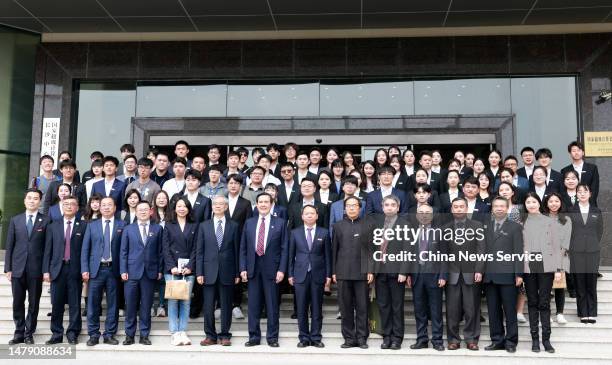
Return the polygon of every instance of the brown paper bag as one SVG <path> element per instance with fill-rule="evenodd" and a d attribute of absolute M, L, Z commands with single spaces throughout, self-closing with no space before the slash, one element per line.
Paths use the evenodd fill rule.
<path fill-rule="evenodd" d="M 561 279 L 559 280 L 554 280 L 553 283 L 553 289 L 563 289 L 567 287 L 566 280 L 565 272 L 561 272 Z"/>
<path fill-rule="evenodd" d="M 165 292 L 165 299 L 185 300 L 189 300 L 190 296 L 189 283 L 184 279 L 166 281 Z"/>

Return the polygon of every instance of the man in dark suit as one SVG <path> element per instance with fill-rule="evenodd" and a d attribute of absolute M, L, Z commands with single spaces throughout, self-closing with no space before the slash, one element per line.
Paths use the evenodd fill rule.
<path fill-rule="evenodd" d="M 524 261 L 517 259 L 510 261 L 502 261 L 497 259 L 499 253 L 505 255 L 509 254 L 513 255 L 523 253 L 523 235 L 521 225 L 508 219 L 509 201 L 502 197 L 495 197 L 492 202 L 492 208 L 493 218 L 486 229 L 486 253 L 494 256 L 495 260 L 486 263 L 486 270 L 483 280 L 485 287 L 489 317 L 490 335 L 492 343 L 485 350 L 505 350 L 511 353 L 515 352 L 518 341 L 518 323 L 516 313 L 516 308 L 518 289 L 522 284 L 523 280 Z"/>
<path fill-rule="evenodd" d="M 441 183 L 442 185 L 441 177 L 439 173 L 432 171 L 432 165 L 433 155 L 431 151 L 425 150 L 420 153 L 419 165 L 426 171 L 428 175 L 428 179 L 427 183 L 431 186 L 432 190 L 439 192 L 442 190 Z M 415 174 L 412 175 L 413 182 L 413 186 L 416 186 Z"/>
<path fill-rule="evenodd" d="M 309 170 L 309 162 L 310 162 L 308 153 L 304 151 L 299 151 L 296 160 L 297 170 L 296 168 L 295 179 L 299 185 L 304 177 L 309 177 L 317 182 L 318 166 L 315 174 Z M 319 155 L 320 157 L 320 150 Z"/>
<path fill-rule="evenodd" d="M 561 170 L 561 175 L 564 176 L 567 171 L 575 170 L 578 174 L 580 183 L 588 185 L 591 191 L 591 200 L 596 207 L 597 205 L 597 199 L 599 191 L 599 175 L 597 165 L 589 163 L 584 161 L 584 147 L 582 143 L 578 141 L 573 141 L 568 146 L 568 152 L 570 155 L 572 162 Z"/>
<path fill-rule="evenodd" d="M 200 225 L 197 238 L 196 271 L 198 284 L 203 285 L 204 309 L 204 329 L 206 338 L 199 343 L 204 346 L 219 344 L 225 346 L 231 345 L 231 335 L 230 331 L 232 316 L 232 306 L 233 286 L 239 282 L 238 259 L 240 240 L 238 224 L 227 218 L 228 199 L 223 196 L 215 196 L 212 201 L 213 217 Z M 221 313 L 221 332 L 217 334 L 214 315 L 215 307 L 215 293 L 218 293 Z"/>
<path fill-rule="evenodd" d="M 44 198 L 42 213 L 47 215 L 51 206 L 56 203 L 59 199 L 57 192 L 59 185 L 65 183 L 71 186 L 73 194 L 74 195 L 80 198 L 79 194 L 81 185 L 75 176 L 76 170 L 76 165 L 74 161 L 70 160 L 65 160 L 60 162 L 59 169 L 62 175 L 62 179 L 58 181 L 52 181 L 49 185 Z M 79 208 L 84 208 L 86 203 L 83 199 L 79 199 Z"/>
<path fill-rule="evenodd" d="M 404 191 L 392 187 L 392 182 L 395 171 L 393 167 L 389 166 L 383 166 L 378 169 L 378 177 L 380 185 L 380 188 L 369 193 L 366 199 L 366 214 L 383 214 L 382 202 L 384 197 L 392 194 L 398 198 L 400 202 L 399 210 L 400 214 L 406 213 L 408 209 Z"/>
<path fill-rule="evenodd" d="M 367 305 L 368 297 L 368 285 L 374 281 L 374 275 L 369 270 L 369 244 L 366 240 L 369 236 L 369 228 L 365 219 L 359 217 L 362 201 L 355 197 L 349 197 L 344 200 L 344 204 L 346 216 L 343 220 L 335 224 L 332 242 L 332 281 L 338 285 L 338 293 L 341 321 L 342 335 L 345 341 L 340 347 L 345 348 L 359 347 L 363 349 L 368 349 L 367 340 L 369 334 Z"/>
<path fill-rule="evenodd" d="M 282 179 L 281 178 L 282 184 L 277 188 L 279 189 L 278 196 L 278 204 L 287 208 L 288 208 L 291 203 L 297 202 L 300 198 L 300 185 L 295 176 L 295 170 L 293 164 L 289 162 L 285 162 L 280 165 L 280 172 Z"/>
<path fill-rule="evenodd" d="M 552 169 L 552 153 L 550 149 L 546 148 L 540 148 L 536 153 L 536 158 L 538 162 L 538 166 L 545 168 L 546 172 L 546 182 L 547 190 L 549 189 L 554 192 L 558 192 L 562 191 L 563 183 L 563 178 L 560 172 Z M 530 190 L 533 189 L 534 184 L 533 179 L 533 175 L 531 175 L 529 179 L 530 183 Z"/>
<path fill-rule="evenodd" d="M 316 189 L 316 185 L 315 181 L 309 178 L 304 178 L 300 186 L 301 199 L 293 203 L 289 206 L 288 213 L 289 218 L 287 223 L 289 231 L 303 225 L 302 218 L 302 207 L 308 205 L 313 205 L 317 209 L 318 215 L 317 226 L 327 228 L 329 221 L 329 215 L 327 206 L 318 201 L 315 200 L 314 195 Z"/>
<path fill-rule="evenodd" d="M 410 283 L 413 292 L 414 308 L 417 332 L 417 339 L 410 349 L 419 349 L 428 347 L 429 338 L 427 328 L 429 319 L 432 323 L 432 333 L 431 340 L 434 350 L 443 351 L 443 324 L 442 305 L 443 289 L 448 279 L 447 262 L 428 259 L 430 253 L 447 254 L 447 243 L 437 237 L 434 230 L 437 224 L 433 222 L 433 207 L 427 204 L 418 207 L 416 213 L 416 223 L 420 229 L 417 244 L 411 246 L 417 260 L 411 266 Z"/>
<path fill-rule="evenodd" d="M 294 286 L 297 306 L 297 315 L 299 331 L 299 340 L 298 347 L 303 348 L 311 345 L 320 348 L 325 347 L 321 341 L 323 293 L 325 286 L 329 286 L 331 279 L 331 244 L 328 230 L 317 225 L 318 215 L 317 207 L 311 205 L 305 205 L 302 209 L 302 216 L 303 226 L 298 227 L 291 231 L 289 246 L 289 284 Z M 312 322 L 309 327 L 309 312 L 312 317 Z"/>
<path fill-rule="evenodd" d="M 372 267 L 369 271 L 374 273 L 375 277 L 376 300 L 378 304 L 380 312 L 383 341 L 380 349 L 387 349 L 400 350 L 404 337 L 404 309 L 405 285 L 409 268 L 409 260 L 391 260 L 387 257 L 398 257 L 409 248 L 408 242 L 399 237 L 387 238 L 385 234 L 387 230 L 403 229 L 409 225 L 408 219 L 399 216 L 400 200 L 393 194 L 385 197 L 382 201 L 383 214 L 377 214 L 370 217 L 370 231 L 373 237 L 367 240 L 373 243 L 371 259 L 370 263 Z M 375 231 L 382 232 L 382 236 L 374 235 Z"/>
<path fill-rule="evenodd" d="M 110 197 L 114 200 L 117 211 L 121 211 L 123 202 L 126 184 L 122 181 L 116 178 L 117 167 L 119 162 L 115 156 L 106 156 L 103 161 L 104 163 L 104 179 L 93 184 L 92 190 L 92 194 L 98 193 L 105 197 Z"/>
<path fill-rule="evenodd" d="M 46 228 L 49 223 L 48 218 L 38 212 L 43 194 L 39 189 L 27 189 L 24 199 L 25 212 L 15 216 L 10 221 L 7 235 L 4 272 L 11 285 L 13 300 L 13 317 L 16 329 L 13 338 L 9 342 L 9 346 L 21 343 L 34 344 L 33 336 L 36 330 L 40 299 L 42 291 L 42 257 L 44 253 Z M 27 317 L 25 311 L 25 306 L 26 292 L 28 300 Z"/>
<path fill-rule="evenodd" d="M 531 146 L 527 146 L 523 148 L 520 153 L 524 166 L 516 170 L 517 175 L 525 178 L 529 180 L 532 174 L 533 170 L 535 166 L 535 151 Z"/>
<path fill-rule="evenodd" d="M 118 345 L 118 341 L 115 337 L 118 326 L 118 310 L 117 293 L 118 289 L 117 278 L 119 274 L 119 255 L 122 234 L 125 224 L 122 220 L 115 219 L 116 208 L 113 199 L 109 197 L 104 197 L 100 204 L 101 219 L 95 220 L 88 225 L 83 242 L 81 261 L 82 279 L 88 283 L 87 322 L 89 339 L 86 344 L 93 347 L 99 343 L 100 331 L 100 317 L 102 310 L 102 297 L 105 292 L 107 306 L 105 328 L 103 339 L 104 344 Z"/>
<path fill-rule="evenodd" d="M 202 176 L 199 171 L 191 169 L 185 173 L 185 188 L 183 196 L 187 197 L 193 207 L 192 216 L 195 223 L 200 223 L 211 218 L 211 200 L 200 192 L 200 181 Z"/>
<path fill-rule="evenodd" d="M 462 340 L 459 331 L 459 322 L 465 319 L 463 334 L 468 350 L 477 351 L 481 328 L 480 323 L 481 282 L 484 269 L 484 261 L 478 260 L 459 260 L 460 251 L 467 255 L 483 255 L 486 249 L 482 223 L 468 218 L 468 203 L 466 198 L 457 198 L 453 200 L 451 207 L 453 219 L 442 228 L 451 230 L 456 233 L 444 240 L 448 250 L 457 260 L 448 262 L 448 281 L 446 287 L 446 314 L 448 350 L 454 350 L 459 349 Z M 468 230 L 473 233 L 469 238 L 467 234 Z M 466 232 L 464 235 L 459 232 Z"/>
<path fill-rule="evenodd" d="M 474 177 L 469 177 L 464 181 L 463 188 L 463 193 L 465 200 L 467 203 L 467 213 L 469 218 L 483 223 L 488 220 L 489 215 L 490 211 L 490 205 L 489 205 L 478 197 L 479 190 L 479 186 L 478 179 Z"/>
<path fill-rule="evenodd" d="M 271 157 L 269 169 L 271 174 L 280 180 L 281 178 L 281 166 L 279 158 L 281 154 L 281 147 L 276 143 L 269 143 L 266 148 L 267 155 Z"/>
<path fill-rule="evenodd" d="M 77 344 L 81 328 L 81 300 L 82 284 L 80 262 L 81 249 L 86 228 L 86 224 L 78 221 L 75 217 L 78 209 L 77 199 L 73 196 L 68 196 L 62 201 L 63 213 L 63 219 L 55 221 L 48 226 L 45 245 L 45 252 L 42 265 L 43 276 L 44 280 L 51 283 L 52 312 L 51 319 L 51 325 L 52 337 L 45 344 L 53 344 L 63 342 L 64 329 L 63 325 L 64 305 L 68 302 L 69 310 L 69 324 L 65 334 L 70 344 Z"/>
<path fill-rule="evenodd" d="M 288 248 L 288 238 L 285 220 L 270 216 L 270 209 L 272 202 L 272 197 L 267 193 L 262 193 L 257 198 L 257 207 L 260 215 L 251 218 L 246 221 L 241 238 L 240 253 L 240 274 L 243 282 L 249 282 L 248 289 L 248 318 L 249 340 L 244 345 L 248 347 L 259 345 L 261 340 L 260 319 L 263 303 L 265 302 L 267 317 L 267 327 L 266 336 L 269 347 L 278 347 L 279 318 L 278 285 L 283 279 L 287 270 Z"/>
<path fill-rule="evenodd" d="M 243 182 L 243 176 L 236 174 L 230 174 L 227 179 L 228 197 L 228 208 L 225 213 L 226 218 L 230 219 L 237 224 L 239 237 L 241 237 L 244 225 L 247 219 L 251 218 L 252 214 L 252 207 L 250 201 L 240 196 L 241 189 Z M 244 315 L 241 309 L 243 286 L 242 281 L 233 286 L 232 314 L 235 319 L 243 319 Z"/>
<path fill-rule="evenodd" d="M 150 204 L 146 201 L 141 201 L 136 208 L 137 221 L 125 227 L 122 234 L 120 254 L 120 271 L 124 285 L 126 304 L 125 331 L 127 336 L 122 345 L 131 345 L 135 343 L 134 338 L 136 330 L 136 318 L 138 312 L 140 333 L 139 344 L 151 345 L 149 338 L 151 323 L 151 310 L 153 302 L 153 294 L 157 280 L 161 279 L 163 270 L 162 251 L 162 227 L 150 222 Z"/>

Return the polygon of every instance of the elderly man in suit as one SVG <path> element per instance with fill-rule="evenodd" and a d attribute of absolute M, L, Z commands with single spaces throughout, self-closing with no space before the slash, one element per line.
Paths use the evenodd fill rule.
<path fill-rule="evenodd" d="M 413 292 L 417 337 L 416 343 L 411 345 L 411 349 L 427 348 L 429 340 L 428 331 L 428 320 L 431 320 L 432 332 L 431 340 L 434 350 L 443 351 L 443 324 L 442 305 L 443 289 L 448 279 L 447 266 L 447 261 L 433 261 L 428 259 L 429 253 L 447 253 L 447 243 L 435 235 L 436 224 L 433 220 L 433 207 L 427 204 L 418 207 L 416 213 L 416 223 L 420 229 L 417 243 L 411 247 L 416 256 L 416 261 L 411 266 L 410 283 Z"/>
<path fill-rule="evenodd" d="M 223 196 L 215 196 L 212 201 L 213 217 L 200 225 L 197 239 L 196 268 L 197 282 L 203 286 L 204 308 L 204 329 L 206 338 L 199 343 L 204 346 L 219 344 L 225 346 L 231 346 L 231 335 L 230 331 L 232 316 L 232 299 L 234 287 L 240 280 L 238 268 L 238 257 L 240 241 L 239 228 L 237 224 L 227 217 L 226 213 L 228 206 L 227 198 Z M 221 333 L 216 333 L 214 313 L 215 307 L 215 293 L 218 293 L 221 313 Z"/>
<path fill-rule="evenodd" d="M 287 271 L 288 251 L 288 238 L 285 220 L 271 216 L 270 211 L 272 203 L 272 197 L 267 193 L 261 193 L 257 198 L 258 215 L 247 220 L 242 233 L 240 248 L 240 274 L 243 282 L 249 282 L 248 289 L 248 309 L 249 313 L 248 320 L 249 339 L 244 345 L 248 347 L 259 345 L 261 340 L 260 319 L 263 303 L 265 302 L 267 314 L 267 324 L 266 339 L 270 347 L 278 347 L 279 318 L 278 285 L 283 279 Z"/>
<path fill-rule="evenodd" d="M 120 270 L 124 286 L 126 305 L 125 330 L 126 337 L 122 345 L 131 345 L 135 343 L 134 338 L 136 330 L 136 318 L 138 312 L 140 334 L 139 343 L 145 345 L 151 345 L 149 338 L 151 323 L 151 310 L 153 302 L 153 295 L 156 282 L 162 278 L 163 265 L 162 254 L 162 227 L 150 222 L 150 204 L 146 201 L 141 201 L 136 208 L 137 221 L 125 227 L 122 234 L 120 254 Z"/>
<path fill-rule="evenodd" d="M 44 253 L 46 228 L 49 223 L 48 218 L 37 212 L 40 208 L 43 194 L 39 189 L 28 189 L 24 196 L 25 213 L 18 214 L 10 220 L 7 237 L 6 246 L 4 271 L 11 284 L 13 299 L 13 317 L 16 329 L 13 338 L 9 342 L 9 346 L 21 343 L 34 344 L 33 336 L 36 330 L 40 299 L 42 291 L 42 258 Z M 28 300 L 27 317 L 25 309 L 26 292 Z"/>
<path fill-rule="evenodd" d="M 448 262 L 448 281 L 446 287 L 446 314 L 448 350 L 458 350 L 462 341 L 459 331 L 459 322 L 465 318 L 463 334 L 468 350 L 477 351 L 480 334 L 480 315 L 481 285 L 484 268 L 484 261 L 478 260 L 457 260 Z M 486 249 L 482 223 L 468 218 L 468 203 L 465 198 L 456 197 L 451 204 L 452 220 L 442 228 L 449 228 L 456 232 L 450 240 L 445 240 L 449 253 L 458 258 L 461 253 L 483 255 Z M 467 232 L 469 229 L 474 235 L 460 235 L 459 231 Z M 479 231 L 481 235 L 476 234 Z"/>
<path fill-rule="evenodd" d="M 486 263 L 486 270 L 483 280 L 485 287 L 489 317 L 491 343 L 485 350 L 505 350 L 511 353 L 515 352 L 518 341 L 518 323 L 516 313 L 516 305 L 518 293 L 517 287 L 522 286 L 523 278 L 524 261 L 517 259 L 510 261 L 496 260 Z M 504 197 L 495 197 L 492 202 L 493 219 L 489 223 L 486 229 L 486 253 L 497 257 L 499 253 L 504 254 L 523 254 L 523 234 L 521 225 L 508 219 L 509 202 Z M 504 317 L 506 325 L 504 330 Z"/>
<path fill-rule="evenodd" d="M 51 325 L 52 337 L 45 343 L 54 344 L 63 342 L 64 329 L 63 325 L 64 305 L 68 302 L 69 310 L 69 324 L 66 330 L 66 336 L 70 344 L 77 344 L 82 325 L 80 304 L 81 300 L 82 285 L 80 259 L 82 243 L 87 225 L 75 219 L 78 208 L 77 197 L 69 196 L 62 201 L 63 211 L 63 219 L 54 222 L 48 226 L 45 245 L 45 252 L 42 267 L 44 281 L 51 282 L 52 313 L 51 318 Z"/>
<path fill-rule="evenodd" d="M 330 220 L 329 225 L 330 237 L 333 237 L 333 227 L 335 223 L 341 221 L 345 215 L 344 208 L 344 200 L 355 195 L 358 185 L 358 179 L 354 176 L 350 176 L 343 177 L 341 188 L 343 193 L 343 199 L 332 203 L 329 214 Z M 365 216 L 365 204 L 363 204 L 360 210 L 359 216 L 362 218 Z"/>
<path fill-rule="evenodd" d="M 89 339 L 86 344 L 93 347 L 99 343 L 100 331 L 100 317 L 102 310 L 101 304 L 103 293 L 106 293 L 107 312 L 103 340 L 104 344 L 118 345 L 118 341 L 115 337 L 118 326 L 118 309 L 117 294 L 118 288 L 117 279 L 119 271 L 119 254 L 122 233 L 125 225 L 124 221 L 114 218 L 116 207 L 112 198 L 108 197 L 102 199 L 100 206 L 101 219 L 95 220 L 88 225 L 83 242 L 81 261 L 82 279 L 89 283 L 88 290 L 88 299 L 87 322 Z"/>
<path fill-rule="evenodd" d="M 321 340 L 323 293 L 325 285 L 329 285 L 331 281 L 331 244 L 328 229 L 317 225 L 318 211 L 314 205 L 307 205 L 302 208 L 301 217 L 304 225 L 291 230 L 289 245 L 289 284 L 295 287 L 299 333 L 299 342 L 297 346 L 301 348 L 311 345 L 320 348 L 325 347 Z M 309 312 L 312 317 L 312 322 L 309 328 Z"/>

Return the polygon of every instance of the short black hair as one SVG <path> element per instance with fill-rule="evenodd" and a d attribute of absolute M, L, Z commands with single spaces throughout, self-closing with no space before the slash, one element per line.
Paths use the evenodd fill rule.
<path fill-rule="evenodd" d="M 524 147 L 523 147 L 520 152 L 521 156 L 524 152 L 530 152 L 535 153 L 535 151 L 532 147 L 528 146 Z"/>
<path fill-rule="evenodd" d="M 229 159 L 231 157 L 235 157 L 240 158 L 240 156 L 238 152 L 236 151 L 229 151 L 227 155 L 227 159 Z"/>
<path fill-rule="evenodd" d="M 421 151 L 419 155 L 419 159 L 421 159 L 423 156 L 427 156 L 432 157 L 432 152 L 428 150 L 425 150 Z"/>
<path fill-rule="evenodd" d="M 188 149 L 190 148 L 189 143 L 184 140 L 178 140 L 174 145 L 175 150 L 177 146 L 180 145 L 185 145 L 187 148 Z"/>
<path fill-rule="evenodd" d="M 395 168 L 392 167 L 387 165 L 383 165 L 378 168 L 377 175 L 380 175 L 385 173 L 389 173 L 393 175 L 396 173 Z"/>
<path fill-rule="evenodd" d="M 172 166 L 174 166 L 174 164 L 178 163 L 182 164 L 186 167 L 187 167 L 187 163 L 185 159 L 185 158 L 180 157 L 176 157 L 172 162 Z"/>
<path fill-rule="evenodd" d="M 469 176 L 464 180 L 463 185 L 464 186 L 468 184 L 479 186 L 480 186 L 478 179 L 479 178 L 477 178 L 473 176 Z"/>
<path fill-rule="evenodd" d="M 301 180 L 300 185 L 301 186 L 305 181 L 310 182 L 312 182 L 315 188 L 317 187 L 317 182 L 315 182 L 315 180 L 309 177 L 305 177 Z"/>
<path fill-rule="evenodd" d="M 135 153 L 135 149 L 133 145 L 131 144 L 123 144 L 120 148 L 120 152 L 130 152 L 128 153 L 133 154 Z"/>
<path fill-rule="evenodd" d="M 248 149 L 242 146 L 240 147 L 239 147 L 235 150 L 239 155 L 242 154 L 246 154 L 248 157 L 249 152 Z"/>
<path fill-rule="evenodd" d="M 348 183 L 348 184 L 352 184 L 356 186 L 357 188 L 358 184 L 358 178 L 352 175 L 348 175 L 344 177 L 343 177 L 341 181 L 341 185 L 343 186 Z"/>
<path fill-rule="evenodd" d="M 243 179 L 241 175 L 236 173 L 232 173 L 234 174 L 230 174 L 227 178 L 227 182 L 231 181 L 232 180 L 240 184 L 241 186 L 243 183 Z"/>
<path fill-rule="evenodd" d="M 271 143 L 267 145 L 266 150 L 267 151 L 271 151 L 269 150 L 273 149 L 277 151 L 281 151 L 281 147 L 276 143 Z"/>
<path fill-rule="evenodd" d="M 261 155 L 259 159 L 260 161 L 263 158 L 269 161 L 270 162 L 272 162 L 272 159 L 270 155 L 266 154 L 262 155 Z"/>
<path fill-rule="evenodd" d="M 417 183 L 414 189 L 414 192 L 415 194 L 420 190 L 431 194 L 432 190 L 430 185 L 426 183 Z"/>
<path fill-rule="evenodd" d="M 571 141 L 573 142 L 569 143 L 567 149 L 569 154 L 569 152 L 571 152 L 572 147 L 577 147 L 581 150 L 584 151 L 584 144 L 579 141 Z"/>
<path fill-rule="evenodd" d="M 293 169 L 295 168 L 293 164 L 294 163 L 288 162 L 284 162 L 280 164 L 280 167 L 281 169 L 287 167 L 291 167 Z"/>
<path fill-rule="evenodd" d="M 357 201 L 359 207 L 361 208 L 362 206 L 362 200 L 355 196 L 350 196 L 350 197 L 345 198 L 343 206 L 346 208 L 346 205 L 349 200 L 353 200 Z"/>
<path fill-rule="evenodd" d="M 102 159 L 104 158 L 104 154 L 102 152 L 98 151 L 95 151 L 90 154 L 90 159 Z"/>
<path fill-rule="evenodd" d="M 26 189 L 24 195 L 24 200 L 28 193 L 34 193 L 38 194 L 40 199 L 42 199 L 43 195 L 42 191 L 36 188 L 28 188 L 30 189 Z"/>
<path fill-rule="evenodd" d="M 260 197 L 265 196 L 267 196 L 268 197 L 270 202 L 272 203 L 274 200 L 270 194 L 265 192 L 264 192 L 260 194 L 256 197 L 256 202 L 259 202 Z"/>
<path fill-rule="evenodd" d="M 153 163 L 149 158 L 143 157 L 138 160 L 137 163 L 138 166 L 142 166 L 151 168 L 153 167 Z"/>
<path fill-rule="evenodd" d="M 157 148 L 149 148 L 147 151 L 145 156 L 149 156 L 147 155 L 152 154 L 156 157 L 158 155 L 159 151 Z"/>
<path fill-rule="evenodd" d="M 91 168 L 96 167 L 103 167 L 103 161 L 101 159 L 97 159 L 93 161 L 92 160 L 91 167 Z"/>
<path fill-rule="evenodd" d="M 208 167 L 208 172 L 213 171 L 219 171 L 217 172 L 221 173 L 223 172 L 221 168 L 218 164 L 214 164 L 216 165 L 212 165 Z"/>
<path fill-rule="evenodd" d="M 512 155 L 509 155 L 504 158 L 504 162 L 508 161 L 509 160 L 513 160 L 517 162 L 518 164 L 518 160 L 516 156 Z"/>
<path fill-rule="evenodd" d="M 69 157 L 69 159 L 72 159 L 73 157 L 70 151 L 66 150 L 64 150 L 62 151 L 57 155 L 61 157 L 63 154 L 67 154 Z"/>
<path fill-rule="evenodd" d="M 551 150 L 547 148 L 541 148 L 539 149 L 538 149 L 535 155 L 536 159 L 540 159 L 542 157 L 547 157 L 552 159 L 553 157 Z"/>
<path fill-rule="evenodd" d="M 264 155 L 265 154 L 265 150 L 264 149 L 260 147 L 257 147 L 253 149 L 251 153 L 253 156 L 256 152 L 259 153 L 260 155 Z"/>
<path fill-rule="evenodd" d="M 42 156 L 41 156 L 39 160 L 39 164 L 42 164 L 43 161 L 47 159 L 51 161 L 53 163 L 55 162 L 54 158 L 52 156 L 48 155 L 44 155 Z"/>
<path fill-rule="evenodd" d="M 207 152 L 209 152 L 214 149 L 216 149 L 219 153 L 220 151 L 220 147 L 216 144 L 213 144 L 209 145 Z"/>
<path fill-rule="evenodd" d="M 76 164 L 73 160 L 69 159 L 70 160 L 64 160 L 60 162 L 59 166 L 59 170 L 61 170 L 65 167 L 71 167 L 75 169 L 76 169 Z"/>
<path fill-rule="evenodd" d="M 264 168 L 260 166 L 253 166 L 250 171 L 249 174 L 250 177 L 254 171 L 257 170 L 261 170 L 264 175 L 265 175 L 266 172 Z"/>
<path fill-rule="evenodd" d="M 127 155 L 123 160 L 124 164 L 128 159 L 132 159 L 136 162 L 138 162 L 139 161 L 137 157 L 133 154 L 129 154 L 131 155 Z"/>
<path fill-rule="evenodd" d="M 318 154 L 322 154 L 320 148 L 315 146 L 316 147 L 312 147 L 309 152 L 309 156 L 310 154 L 311 153 L 315 151 L 320 153 Z"/>
<path fill-rule="evenodd" d="M 110 162 L 114 164 L 116 168 L 119 164 L 119 162 L 117 158 L 113 156 L 107 156 L 103 158 L 104 165 L 106 162 Z"/>
<path fill-rule="evenodd" d="M 202 179 L 202 174 L 198 171 L 193 169 L 189 169 L 185 175 L 185 179 L 192 177 L 199 181 Z"/>

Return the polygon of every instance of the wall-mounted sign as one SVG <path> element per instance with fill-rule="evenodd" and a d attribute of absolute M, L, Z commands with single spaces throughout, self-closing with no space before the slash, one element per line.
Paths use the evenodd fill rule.
<path fill-rule="evenodd" d="M 53 157 L 55 162 L 53 167 L 56 168 L 58 163 L 58 153 L 60 125 L 60 118 L 43 118 L 43 125 L 41 143 L 41 156 L 45 155 L 49 155 Z"/>
<path fill-rule="evenodd" d="M 612 157 L 612 131 L 605 131 L 603 132 L 584 132 L 584 136 L 585 154 L 588 157 Z"/>

